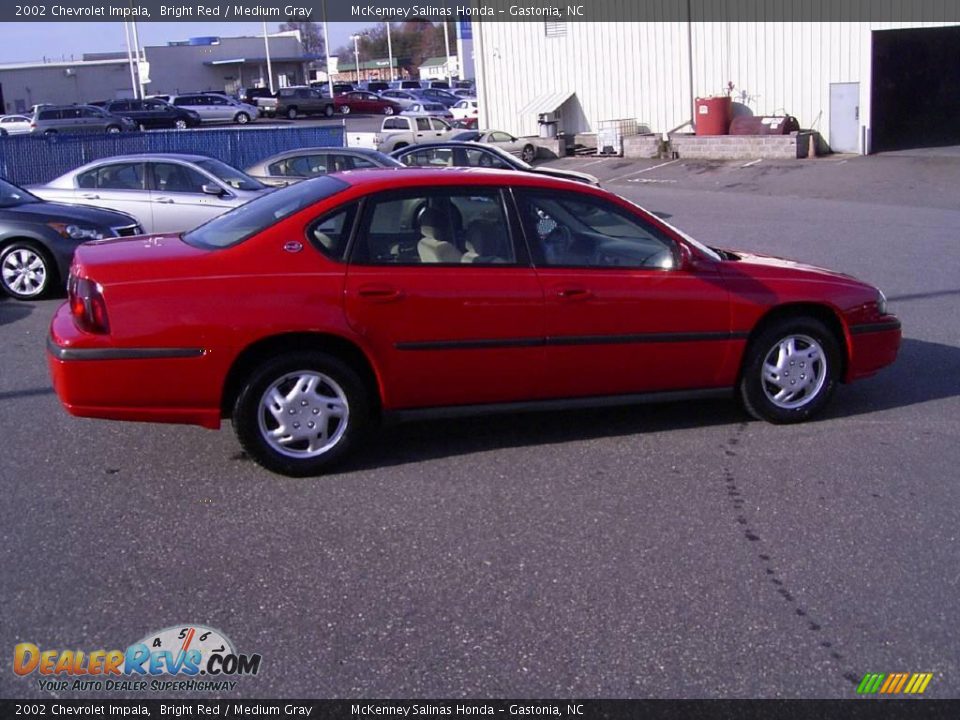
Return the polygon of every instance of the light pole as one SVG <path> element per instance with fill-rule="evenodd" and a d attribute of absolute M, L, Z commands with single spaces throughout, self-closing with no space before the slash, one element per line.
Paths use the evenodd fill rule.
<path fill-rule="evenodd" d="M 359 40 L 361 36 L 357 34 L 350 36 L 354 43 L 355 49 L 356 75 L 356 80 L 358 87 L 360 82 L 360 75 L 359 52 Z"/>
<path fill-rule="evenodd" d="M 272 72 L 272 68 L 266 21 L 262 25 L 267 69 L 269 90 L 271 94 L 275 93 Z"/>
<path fill-rule="evenodd" d="M 451 77 L 450 64 L 449 60 L 450 56 L 449 31 L 448 23 L 444 19 L 443 24 L 446 54 L 445 59 L 445 64 L 448 87 L 451 85 L 452 78 Z"/>
<path fill-rule="evenodd" d="M 395 80 L 394 71 L 392 50 L 391 31 L 391 22 L 386 23 L 386 30 L 388 45 L 389 71 L 391 81 Z"/>
<path fill-rule="evenodd" d="M 330 48 L 326 8 L 326 1 L 324 0 L 322 5 L 324 41 L 326 61 L 326 69 L 328 89 L 329 95 L 331 99 L 334 97 L 332 76 L 331 75 Z M 347 138 L 344 135 L 344 140 Z"/>

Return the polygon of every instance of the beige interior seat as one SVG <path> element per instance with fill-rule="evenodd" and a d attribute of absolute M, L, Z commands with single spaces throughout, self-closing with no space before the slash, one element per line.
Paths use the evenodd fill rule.
<path fill-rule="evenodd" d="M 418 253 L 422 263 L 460 263 L 463 255 L 449 239 L 449 224 L 440 212 L 432 208 L 428 208 L 423 211 L 420 220 L 420 230 L 422 237 L 418 244 Z"/>

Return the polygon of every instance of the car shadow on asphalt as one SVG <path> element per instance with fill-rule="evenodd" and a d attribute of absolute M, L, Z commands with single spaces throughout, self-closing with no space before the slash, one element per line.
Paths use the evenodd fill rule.
<path fill-rule="evenodd" d="M 543 446 L 544 453 L 554 444 L 744 422 L 747 417 L 730 395 L 731 399 L 633 405 L 629 406 L 512 413 L 453 419 L 413 421 L 381 428 L 359 454 L 341 468 L 344 472 L 386 467 L 474 453 L 521 447 Z"/>
<path fill-rule="evenodd" d="M 365 446 L 363 451 L 342 466 L 341 472 L 358 471 L 509 448 L 541 446 L 546 453 L 552 444 L 752 422 L 731 394 L 730 400 L 709 400 L 542 412 L 526 412 L 457 419 L 416 421 L 383 427 Z M 897 361 L 874 378 L 840 388 L 821 419 L 830 420 L 863 415 L 960 395 L 960 347 L 906 338 Z"/>
<path fill-rule="evenodd" d="M 896 362 L 873 378 L 842 387 L 825 414 L 825 418 L 843 418 L 960 396 L 960 347 L 908 338 L 904 338 Z"/>
<path fill-rule="evenodd" d="M 34 308 L 32 305 L 15 301 L 9 298 L 4 295 L 0 295 L 0 325 L 10 324 L 26 317 L 30 315 Z"/>

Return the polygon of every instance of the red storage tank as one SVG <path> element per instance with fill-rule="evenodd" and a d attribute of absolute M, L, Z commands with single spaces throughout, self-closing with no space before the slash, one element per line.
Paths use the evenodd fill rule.
<path fill-rule="evenodd" d="M 722 97 L 699 98 L 695 99 L 696 116 L 695 123 L 696 135 L 727 135 L 732 115 L 732 99 L 728 96 Z"/>
<path fill-rule="evenodd" d="M 799 123 L 794 116 L 753 116 L 741 115 L 732 120 L 729 129 L 730 135 L 785 135 L 800 130 Z"/>

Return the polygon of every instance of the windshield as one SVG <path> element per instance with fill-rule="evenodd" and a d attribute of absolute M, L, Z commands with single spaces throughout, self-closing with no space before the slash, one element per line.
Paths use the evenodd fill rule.
<path fill-rule="evenodd" d="M 215 159 L 205 159 L 196 162 L 196 165 L 202 168 L 213 175 L 226 184 L 235 189 L 249 191 L 263 190 L 266 186 L 241 171 Z"/>
<path fill-rule="evenodd" d="M 675 226 L 667 222 L 658 216 L 658 220 L 696 248 L 715 261 L 720 261 L 723 259 L 716 251 L 700 242 Z M 641 207 L 621 196 L 622 199 L 641 209 Z"/>
<path fill-rule="evenodd" d="M 0 180 L 0 207 L 5 208 L 18 206 L 23 204 L 41 202 L 39 198 L 16 186 L 3 180 Z"/>
<path fill-rule="evenodd" d="M 348 184 L 338 179 L 325 176 L 305 181 L 268 193 L 215 218 L 182 236 L 185 243 L 202 248 L 222 248 L 240 243 L 293 214 L 347 188 Z"/>

